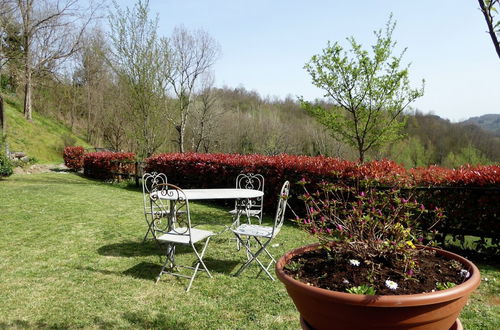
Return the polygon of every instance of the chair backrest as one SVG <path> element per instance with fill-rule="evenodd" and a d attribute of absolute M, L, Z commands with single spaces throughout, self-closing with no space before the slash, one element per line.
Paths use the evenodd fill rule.
<path fill-rule="evenodd" d="M 251 189 L 258 190 L 264 192 L 264 178 L 261 174 L 245 173 L 240 173 L 236 179 L 236 188 L 241 189 Z M 251 200 L 251 204 L 249 205 L 250 209 L 259 209 L 262 214 L 263 202 L 263 197 L 259 197 Z"/>
<path fill-rule="evenodd" d="M 289 197 L 290 185 L 289 181 L 285 181 L 281 189 L 276 212 L 275 219 L 272 236 L 275 236 L 280 230 L 284 222 L 284 218 L 288 200 Z"/>
<path fill-rule="evenodd" d="M 189 202 L 183 190 L 175 185 L 166 183 L 153 186 L 150 196 L 151 202 L 159 212 L 152 215 L 155 220 L 162 220 L 162 214 L 168 214 L 171 220 L 173 221 L 168 228 L 169 233 L 188 236 L 191 236 L 191 220 L 190 215 Z M 158 221 L 153 221 L 153 235 L 156 237 L 157 232 L 166 232 L 165 228 L 158 228 L 156 225 Z M 175 207 L 171 210 L 167 205 L 171 202 L 175 203 Z M 165 196 L 162 200 L 161 196 Z"/>
<path fill-rule="evenodd" d="M 163 173 L 159 173 L 154 172 L 150 173 L 145 173 L 142 177 L 143 202 L 145 213 L 155 212 L 153 205 L 150 199 L 150 194 L 153 188 L 158 185 L 167 183 L 167 176 Z"/>

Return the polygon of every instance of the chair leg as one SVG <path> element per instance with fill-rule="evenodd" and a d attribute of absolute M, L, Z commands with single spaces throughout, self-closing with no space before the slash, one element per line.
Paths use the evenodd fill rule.
<path fill-rule="evenodd" d="M 255 238 L 258 243 L 264 250 L 270 259 L 271 259 L 266 267 L 265 268 L 267 274 L 269 270 L 269 269 L 273 263 L 276 263 L 276 261 L 275 259 L 270 253 L 267 249 L 267 248 L 263 246 L 261 242 L 259 241 L 257 237 L 255 237 Z M 259 276 L 263 269 L 264 268 L 262 268 L 257 275 L 257 277 Z M 267 244 L 266 245 L 267 247 Z"/>
<path fill-rule="evenodd" d="M 165 271 L 166 268 L 174 269 L 175 267 L 175 245 L 171 244 L 168 244 L 166 249 L 165 250 L 165 261 L 159 274 L 156 279 L 155 283 L 158 283 L 163 273 L 167 273 Z"/>
<path fill-rule="evenodd" d="M 188 285 L 185 292 L 189 292 L 190 289 L 199 269 L 200 264 L 207 273 L 210 278 L 212 278 L 212 276 L 202 259 L 203 259 L 207 247 L 210 239 L 210 237 L 208 237 L 200 254 L 198 252 L 195 247 L 193 243 L 191 245 L 198 259 L 198 261 L 195 266 L 193 271 L 193 275 L 191 277 Z"/>
<path fill-rule="evenodd" d="M 212 278 L 212 276 L 210 272 L 206 266 L 203 260 L 203 258 L 204 256 L 210 240 L 210 237 L 208 237 L 200 254 L 198 252 L 194 246 L 194 244 L 192 244 L 193 249 L 199 261 L 198 260 L 198 264 L 201 264 L 204 269 L 207 273 L 210 278 Z"/>
<path fill-rule="evenodd" d="M 235 233 L 236 236 L 239 240 L 244 245 L 247 250 L 247 252 L 250 256 L 250 257 L 238 270 L 235 275 L 235 276 L 239 276 L 242 272 L 244 270 L 254 261 L 256 261 L 259 265 L 261 267 L 261 271 L 259 273 L 263 270 L 267 274 L 270 279 L 274 281 L 275 280 L 274 278 L 268 270 L 269 266 L 269 264 L 266 268 L 262 263 L 258 258 L 258 257 L 261 253 L 265 251 L 269 254 L 269 253 L 266 249 L 267 246 L 271 240 L 270 238 L 267 242 L 266 241 L 263 245 L 255 236 L 254 238 L 259 242 L 260 248 L 254 253 L 253 254 L 250 248 L 250 247 L 245 244 L 244 244 L 243 240 L 240 235 L 236 234 Z"/>
<path fill-rule="evenodd" d="M 152 234 L 153 219 L 150 221 L 148 221 L 148 217 L 145 213 L 145 221 L 147 222 L 148 228 L 148 229 L 143 239 L 143 244 L 146 241 L 147 237 L 151 231 Z"/>

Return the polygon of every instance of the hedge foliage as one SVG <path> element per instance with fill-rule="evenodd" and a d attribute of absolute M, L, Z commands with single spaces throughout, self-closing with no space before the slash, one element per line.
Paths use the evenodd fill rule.
<path fill-rule="evenodd" d="M 114 175 L 117 173 L 133 173 L 135 170 L 134 162 L 136 158 L 135 153 L 117 152 L 92 152 L 84 155 L 83 159 L 84 175 L 93 178 L 105 180 L 113 179 Z"/>
<path fill-rule="evenodd" d="M 498 244 L 500 233 L 496 221 L 500 215 L 500 165 L 478 166 L 465 166 L 458 169 L 450 169 L 433 166 L 426 168 L 417 168 L 408 170 L 392 161 L 387 160 L 373 161 L 360 165 L 354 162 L 334 158 L 287 155 L 283 154 L 275 156 L 224 154 L 169 153 L 156 155 L 146 159 L 145 171 L 165 172 L 170 183 L 176 184 L 184 188 L 233 187 L 236 176 L 241 172 L 261 173 L 265 178 L 265 209 L 269 212 L 274 212 L 276 202 L 280 187 L 285 180 L 289 180 L 292 184 L 291 192 L 294 197 L 288 203 L 299 214 L 304 205 L 295 198 L 303 192 L 302 187 L 293 184 L 304 178 L 313 185 L 323 180 L 332 181 L 340 180 L 354 183 L 360 180 L 370 180 L 382 187 L 399 187 L 415 193 L 421 201 L 431 206 L 436 205 L 444 208 L 448 217 L 447 221 L 440 224 L 437 229 L 444 233 L 457 234 L 467 234 L 494 238 Z"/>
<path fill-rule="evenodd" d="M 65 166 L 66 166 L 70 169 L 76 171 L 78 171 L 83 168 L 83 162 L 85 150 L 83 147 L 79 146 L 69 146 L 64 148 L 63 157 Z"/>

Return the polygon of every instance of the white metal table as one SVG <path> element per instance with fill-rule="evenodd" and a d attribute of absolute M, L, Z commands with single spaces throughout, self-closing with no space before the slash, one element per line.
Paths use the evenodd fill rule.
<path fill-rule="evenodd" d="M 209 189 L 185 189 L 181 190 L 185 193 L 187 200 L 201 200 L 224 199 L 249 199 L 262 197 L 264 194 L 262 191 L 250 189 L 224 188 L 211 188 Z M 176 191 L 162 190 L 158 192 L 158 198 L 165 200 L 176 200 L 178 197 Z M 152 197 L 155 197 L 156 192 L 152 192 Z"/>
<path fill-rule="evenodd" d="M 247 200 L 261 197 L 265 194 L 263 191 L 251 189 L 229 188 L 211 188 L 207 189 L 183 189 L 185 196 L 188 200 L 202 200 L 225 199 Z M 151 193 L 151 198 L 158 198 L 162 200 L 167 200 L 171 202 L 171 210 L 175 210 L 175 201 L 178 200 L 178 193 L 174 190 L 159 190 Z M 239 221 L 242 212 L 237 212 L 234 216 L 234 221 Z M 169 223 L 175 222 L 175 219 L 171 218 Z"/>

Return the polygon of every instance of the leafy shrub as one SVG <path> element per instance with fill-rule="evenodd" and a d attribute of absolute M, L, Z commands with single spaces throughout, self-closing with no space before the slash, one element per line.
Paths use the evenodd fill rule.
<path fill-rule="evenodd" d="M 11 162 L 2 152 L 0 155 L 0 177 L 7 177 L 13 174 L 13 170 Z"/>
<path fill-rule="evenodd" d="M 135 169 L 133 162 L 137 156 L 133 153 L 117 152 L 94 152 L 85 154 L 83 159 L 84 175 L 94 178 L 107 180 L 113 178 L 115 173 L 134 173 Z"/>
<path fill-rule="evenodd" d="M 79 146 L 69 146 L 64 148 L 64 151 L 63 156 L 65 165 L 69 168 L 76 171 L 80 170 L 83 166 L 83 161 L 85 150 L 83 147 Z"/>

